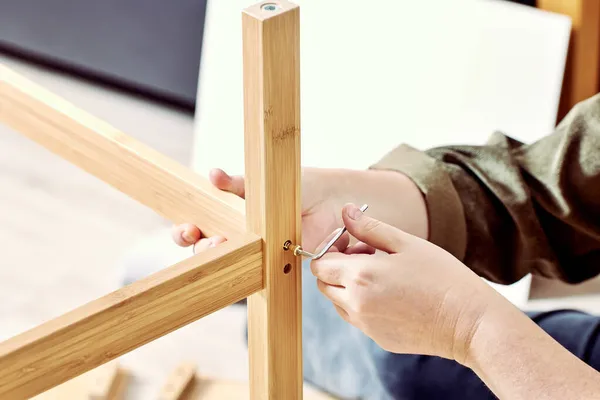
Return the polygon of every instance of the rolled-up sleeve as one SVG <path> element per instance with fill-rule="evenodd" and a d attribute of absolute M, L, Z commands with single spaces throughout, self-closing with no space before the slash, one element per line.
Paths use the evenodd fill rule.
<path fill-rule="evenodd" d="M 482 276 L 497 283 L 513 283 L 529 273 L 573 283 L 584 281 L 600 273 L 600 95 L 596 95 L 576 106 L 551 134 L 531 144 L 521 143 L 500 132 L 495 132 L 484 146 L 448 146 L 419 151 L 407 145 L 399 145 L 370 168 L 399 171 L 412 179 L 422 192 L 427 205 L 429 220 L 429 240 L 448 251 Z"/>
<path fill-rule="evenodd" d="M 452 181 L 443 164 L 426 154 L 407 145 L 401 145 L 383 157 L 373 168 L 391 170 L 403 173 L 407 176 L 416 184 L 423 194 L 427 205 L 429 224 L 429 241 L 447 250 L 457 258 L 462 260 L 465 254 L 467 239 L 467 233 L 462 202 L 460 197 Z"/>

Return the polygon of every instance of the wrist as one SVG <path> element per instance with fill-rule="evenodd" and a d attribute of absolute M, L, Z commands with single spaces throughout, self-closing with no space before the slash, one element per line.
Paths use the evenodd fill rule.
<path fill-rule="evenodd" d="M 433 336 L 433 354 L 445 358 L 451 359 L 469 368 L 473 359 L 474 341 L 480 335 L 481 325 L 485 323 L 495 311 L 491 304 L 491 295 L 488 291 L 494 291 L 487 284 L 461 264 L 460 269 L 464 269 L 468 276 L 456 277 L 455 281 L 441 297 L 440 309 L 436 312 L 438 316 L 435 320 Z"/>
<path fill-rule="evenodd" d="M 465 350 L 465 358 L 461 363 L 474 371 L 480 376 L 484 372 L 486 365 L 496 357 L 492 355 L 501 342 L 507 339 L 509 332 L 517 328 L 522 323 L 522 319 L 528 319 L 524 314 L 513 306 L 510 302 L 494 291 L 492 298 L 487 304 L 484 311 L 474 325 L 473 325 L 466 343 Z"/>

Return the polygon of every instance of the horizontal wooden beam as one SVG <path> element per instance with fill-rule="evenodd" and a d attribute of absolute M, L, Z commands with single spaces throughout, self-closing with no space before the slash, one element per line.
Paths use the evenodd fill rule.
<path fill-rule="evenodd" d="M 229 237 L 246 232 L 244 201 L 232 194 L 220 191 L 213 187 L 208 180 L 160 153 L 123 133 L 101 120 L 76 107 L 63 99 L 10 70 L 0 64 L 0 122 L 7 125 L 155 211 L 175 223 L 190 222 L 199 225 L 208 236 L 216 234 Z"/>
<path fill-rule="evenodd" d="M 245 298 L 263 288 L 262 251 L 262 240 L 253 234 L 246 234 L 165 269 L 8 340 L 0 344 L 0 399 L 22 399 L 31 397 L 107 362 L 140 346 L 235 302 Z"/>

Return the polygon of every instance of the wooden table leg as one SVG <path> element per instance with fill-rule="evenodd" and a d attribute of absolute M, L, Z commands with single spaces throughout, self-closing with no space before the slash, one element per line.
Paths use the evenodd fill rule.
<path fill-rule="evenodd" d="M 248 301 L 249 317 L 250 399 L 294 400 L 302 398 L 301 294 L 301 260 L 289 251 L 284 251 L 283 246 L 287 240 L 297 243 L 301 243 L 300 160 L 299 24 L 299 7 L 283 0 L 255 5 L 243 11 L 243 35 L 246 203 L 247 229 L 263 237 L 263 254 L 265 289 L 251 296 Z"/>

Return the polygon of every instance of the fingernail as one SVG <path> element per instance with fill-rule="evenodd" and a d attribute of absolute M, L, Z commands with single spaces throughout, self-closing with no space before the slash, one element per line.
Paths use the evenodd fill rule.
<path fill-rule="evenodd" d="M 187 231 L 186 231 L 182 233 L 182 238 L 188 243 L 193 243 L 195 242 L 195 238 Z"/>
<path fill-rule="evenodd" d="M 353 220 L 357 220 L 361 217 L 363 213 L 362 212 L 359 208 L 352 204 L 348 206 L 348 216 Z"/>

